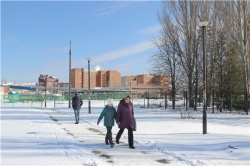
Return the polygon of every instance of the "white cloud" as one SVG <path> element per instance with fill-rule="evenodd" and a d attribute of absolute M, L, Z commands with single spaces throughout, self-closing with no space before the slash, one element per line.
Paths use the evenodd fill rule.
<path fill-rule="evenodd" d="M 109 4 L 104 6 L 106 7 L 104 7 L 98 11 L 97 10 L 97 15 L 100 16 L 109 16 L 127 7 L 133 7 L 139 3 L 135 1 L 136 2 L 132 1 L 109 1 L 111 2 L 106 2 Z"/>
<path fill-rule="evenodd" d="M 148 72 L 146 70 L 146 66 L 148 65 L 147 61 L 147 57 L 143 58 L 137 59 L 133 61 L 128 61 L 125 63 L 122 62 L 122 61 L 119 63 L 114 64 L 113 69 L 114 70 L 119 70 L 122 76 L 127 76 L 143 74 L 147 74 Z"/>
<path fill-rule="evenodd" d="M 137 33 L 148 34 L 148 33 L 152 34 L 160 32 L 161 28 L 161 25 L 159 24 L 157 24 L 152 26 L 139 30 L 139 32 Z"/>
<path fill-rule="evenodd" d="M 134 45 L 130 46 L 126 48 L 125 48 L 110 52 L 96 56 L 91 57 L 92 59 L 92 63 L 96 64 L 99 63 L 105 62 L 117 59 L 128 56 L 131 56 L 138 53 L 143 52 L 150 49 L 154 48 L 156 46 L 150 41 L 144 41 L 139 43 L 138 43 Z"/>
<path fill-rule="evenodd" d="M 101 68 L 98 64 L 95 68 L 96 71 L 100 71 L 101 69 Z"/>

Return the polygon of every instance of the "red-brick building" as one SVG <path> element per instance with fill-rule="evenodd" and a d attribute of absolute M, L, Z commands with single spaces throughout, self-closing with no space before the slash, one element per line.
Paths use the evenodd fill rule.
<path fill-rule="evenodd" d="M 112 87 L 121 86 L 121 75 L 119 71 L 114 70 L 102 71 L 104 70 L 97 71 L 94 69 L 90 69 L 90 88 L 101 87 Z M 74 68 L 76 69 L 71 69 L 71 84 L 73 88 L 88 88 L 88 69 L 80 68 Z"/>
<path fill-rule="evenodd" d="M 145 95 L 146 92 L 148 92 L 152 95 L 156 97 L 161 97 L 164 95 L 165 91 L 170 89 L 170 78 L 166 76 L 161 76 L 151 75 L 141 74 L 143 75 L 131 76 L 126 76 L 122 77 L 122 86 L 127 87 L 129 86 L 133 93 L 140 97 L 140 96 Z"/>
<path fill-rule="evenodd" d="M 71 69 L 71 86 L 74 88 L 88 88 L 88 69 L 82 68 L 74 68 L 76 69 Z M 92 88 L 96 87 L 96 71 L 94 69 L 90 69 L 90 88 Z"/>
<path fill-rule="evenodd" d="M 110 70 L 106 71 L 97 71 L 97 78 L 96 76 L 97 87 L 114 87 L 121 86 L 121 75 L 119 71 L 113 70 Z"/>
<path fill-rule="evenodd" d="M 59 82 L 58 78 L 51 76 L 40 74 L 39 78 L 38 79 L 38 86 L 42 86 L 53 87 L 58 87 L 58 82 Z M 50 90 L 50 93 L 56 93 L 56 90 Z"/>

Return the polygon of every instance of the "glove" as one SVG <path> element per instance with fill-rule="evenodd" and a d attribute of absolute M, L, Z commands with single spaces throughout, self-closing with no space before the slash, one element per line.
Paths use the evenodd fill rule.
<path fill-rule="evenodd" d="M 99 125 L 100 121 L 97 121 L 97 125 Z"/>

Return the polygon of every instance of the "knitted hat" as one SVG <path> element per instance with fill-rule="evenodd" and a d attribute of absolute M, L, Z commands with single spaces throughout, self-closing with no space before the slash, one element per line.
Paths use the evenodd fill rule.
<path fill-rule="evenodd" d="M 129 98 L 130 100 L 130 96 L 128 95 L 127 94 L 124 98 L 124 99 Z"/>
<path fill-rule="evenodd" d="M 113 99 L 108 99 L 108 105 L 113 105 Z"/>

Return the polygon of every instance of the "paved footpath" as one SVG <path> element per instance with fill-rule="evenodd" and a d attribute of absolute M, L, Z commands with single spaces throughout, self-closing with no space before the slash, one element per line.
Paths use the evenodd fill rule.
<path fill-rule="evenodd" d="M 65 165 L 104 166 L 108 166 L 112 165 L 117 166 L 123 166 L 127 165 L 131 166 L 135 165 L 136 166 L 140 165 L 147 166 L 170 165 L 179 166 L 183 164 L 179 161 L 173 161 L 161 152 L 142 145 L 135 144 L 136 149 L 132 149 L 128 148 L 127 141 L 125 136 L 120 140 L 120 144 L 116 145 L 112 148 L 104 143 L 105 134 L 106 132 L 105 128 L 92 124 L 88 121 L 82 121 L 78 124 L 74 124 L 74 114 L 67 109 L 40 109 L 18 108 L 2 108 L 1 113 L 1 165 Z M 124 135 L 127 135 L 127 131 L 124 131 Z"/>
<path fill-rule="evenodd" d="M 180 162 L 171 161 L 158 151 L 153 151 L 145 147 L 141 147 L 138 149 L 132 149 L 128 148 L 127 140 L 120 140 L 120 144 L 116 144 L 112 150 L 109 145 L 105 145 L 104 140 L 106 131 L 104 131 L 86 122 L 81 121 L 78 125 L 72 123 L 72 118 L 73 114 L 67 113 L 63 111 L 59 110 L 47 110 L 46 114 L 58 125 L 70 136 L 71 136 L 74 141 L 81 143 L 81 147 L 86 151 L 91 153 L 94 155 L 99 157 L 106 162 L 105 165 L 113 165 L 117 166 L 132 165 L 141 165 L 145 166 L 147 165 L 151 166 L 162 165 L 173 165 L 178 166 L 183 164 L 178 163 Z M 68 120 L 71 119 L 71 121 Z M 126 134 L 126 132 L 123 133 Z"/>

